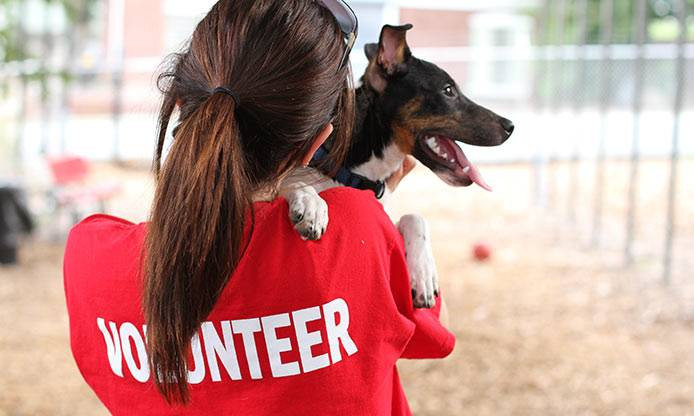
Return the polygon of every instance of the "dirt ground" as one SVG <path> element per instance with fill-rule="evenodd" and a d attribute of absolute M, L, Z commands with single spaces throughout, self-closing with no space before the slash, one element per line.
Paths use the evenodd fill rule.
<path fill-rule="evenodd" d="M 580 189 L 570 193 L 575 196 L 576 219 L 571 220 L 566 187 L 569 169 L 562 165 L 551 170 L 556 184 L 544 209 L 533 204 L 533 170 L 526 166 L 488 166 L 481 169 L 497 191 L 491 195 L 478 189 L 450 189 L 421 167 L 403 183 L 389 209 L 394 217 L 407 212 L 424 214 L 430 221 L 435 254 L 458 346 L 452 356 L 443 361 L 404 361 L 398 366 L 415 415 L 694 415 L 694 280 L 692 259 L 687 258 L 694 248 L 693 161 L 684 161 L 680 187 L 678 236 L 675 253 L 675 273 L 672 285 L 666 288 L 659 283 L 664 223 L 665 164 L 654 162 L 644 164 L 639 202 L 635 266 L 624 268 L 622 258 L 626 165 L 614 164 L 609 167 L 602 246 L 590 248 L 593 205 L 591 167 L 579 165 Z M 61 275 L 62 245 L 41 241 L 27 242 L 20 267 L 0 269 L 0 415 L 98 415 L 106 413 L 82 380 L 70 356 Z M 111 205 L 111 212 L 139 222 L 145 218 L 152 184 L 144 171 L 101 167 L 98 178 L 117 178 L 125 186 L 122 195 Z M 494 249 L 491 261 L 477 264 L 471 257 L 471 245 L 484 240 Z M 49 216 L 41 221 L 46 226 L 56 223 Z"/>

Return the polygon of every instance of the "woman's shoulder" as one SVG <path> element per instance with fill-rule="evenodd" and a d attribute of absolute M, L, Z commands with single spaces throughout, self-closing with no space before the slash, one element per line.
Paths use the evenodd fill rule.
<path fill-rule="evenodd" d="M 142 229 L 147 228 L 145 223 L 137 224 L 119 217 L 103 214 L 95 214 L 84 219 L 71 228 L 68 237 L 68 242 L 80 237 L 97 237 L 102 238 L 107 237 L 112 237 L 117 238 L 120 234 L 137 232 Z"/>
<path fill-rule="evenodd" d="M 328 220 L 326 232 L 320 239 L 320 246 L 327 247 L 344 246 L 347 242 L 366 241 L 379 242 L 378 246 L 383 248 L 384 252 L 398 241 L 399 233 L 380 202 L 375 197 L 373 192 L 346 187 L 335 187 L 320 193 L 320 197 L 326 202 L 328 210 Z M 256 240 L 265 243 L 268 239 L 273 240 L 279 235 L 286 237 L 279 240 L 289 244 L 300 244 L 299 247 L 308 248 L 317 248 L 313 245 L 305 245 L 302 241 L 290 220 L 288 202 L 283 198 L 279 198 L 269 203 L 264 203 L 256 206 L 255 218 L 257 222 L 255 229 Z"/>
<path fill-rule="evenodd" d="M 101 229 L 117 228 L 122 229 L 129 228 L 137 226 L 137 224 L 118 217 L 105 214 L 94 214 L 84 219 L 74 226 L 72 228 L 70 234 L 77 232 L 90 231 Z"/>
<path fill-rule="evenodd" d="M 112 267 L 117 264 L 130 263 L 133 257 L 137 258 L 141 252 L 146 224 L 137 224 L 111 215 L 98 214 L 86 218 L 72 228 L 67 239 L 64 260 L 64 266 L 66 270 L 106 268 Z"/>
<path fill-rule="evenodd" d="M 319 195 L 327 202 L 329 208 L 330 224 L 340 223 L 349 228 L 368 228 L 374 231 L 384 233 L 388 240 L 400 236 L 392 221 L 384 209 L 383 205 L 375 197 L 372 191 L 364 190 L 359 190 L 347 187 L 338 187 L 323 192 Z"/>
<path fill-rule="evenodd" d="M 370 214 L 371 218 L 380 221 L 389 219 L 380 201 L 374 197 L 374 193 L 369 190 L 360 190 L 350 187 L 342 186 L 323 191 L 320 195 L 329 205 L 329 206 L 341 211 L 347 211 L 352 212 L 356 215 L 365 214 Z"/>
<path fill-rule="evenodd" d="M 374 196 L 373 191 L 361 190 L 345 186 L 340 186 L 326 190 L 320 193 L 320 196 L 328 202 L 332 202 L 346 207 L 350 207 L 354 208 L 361 207 L 364 209 L 369 209 L 380 208 L 382 212 L 382 206 Z"/>
<path fill-rule="evenodd" d="M 71 228 L 67 241 L 67 250 L 79 245 L 80 251 L 89 248 L 93 249 L 105 246 L 112 246 L 117 242 L 122 243 L 130 237 L 136 237 L 143 232 L 146 227 L 145 223 L 137 224 L 121 218 L 104 214 L 98 214 L 87 217 Z"/>

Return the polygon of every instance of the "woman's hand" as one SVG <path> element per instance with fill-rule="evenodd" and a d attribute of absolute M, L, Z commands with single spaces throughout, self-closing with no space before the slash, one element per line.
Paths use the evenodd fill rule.
<path fill-rule="evenodd" d="M 399 170 L 394 173 L 391 177 L 386 180 L 386 186 L 390 192 L 394 192 L 402 180 L 406 176 L 416 167 L 417 163 L 416 159 L 412 155 L 407 155 L 403 163 Z"/>

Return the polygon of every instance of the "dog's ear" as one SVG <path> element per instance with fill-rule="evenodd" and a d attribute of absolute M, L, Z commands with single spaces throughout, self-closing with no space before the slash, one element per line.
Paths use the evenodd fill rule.
<path fill-rule="evenodd" d="M 381 93 L 385 90 L 388 82 L 388 78 L 401 74 L 407 71 L 407 63 L 411 57 L 411 53 L 406 38 L 406 32 L 414 27 L 410 24 L 399 26 L 385 25 L 382 30 L 378 44 L 369 44 L 365 45 L 365 51 L 366 55 L 369 60 L 369 66 L 367 70 L 366 79 L 373 89 Z"/>
<path fill-rule="evenodd" d="M 379 49 L 379 45 L 375 43 L 370 43 L 365 45 L 364 50 L 367 57 L 369 61 L 373 61 L 376 57 Z"/>
<path fill-rule="evenodd" d="M 410 59 L 411 53 L 406 38 L 406 32 L 414 27 L 410 24 L 398 26 L 385 25 L 382 30 L 379 42 L 378 58 L 378 63 L 388 76 L 392 76 L 405 70 L 406 63 Z"/>

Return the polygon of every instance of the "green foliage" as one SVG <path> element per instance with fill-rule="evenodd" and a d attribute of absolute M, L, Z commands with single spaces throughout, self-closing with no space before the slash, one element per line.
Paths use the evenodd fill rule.
<path fill-rule="evenodd" d="M 28 50 L 22 17 L 28 0 L 0 0 L 0 36 L 0 63 L 6 63 L 20 61 L 33 58 L 37 58 L 36 54 Z M 36 0 L 46 6 L 57 6 L 65 15 L 69 28 L 86 24 L 94 17 L 95 6 L 102 0 Z"/>
<path fill-rule="evenodd" d="M 30 59 L 39 59 L 43 57 L 42 51 L 30 50 L 30 43 L 25 28 L 26 23 L 23 19 L 29 0 L 0 0 L 0 64 L 16 63 Z M 63 13 L 66 19 L 68 31 L 80 26 L 86 25 L 94 16 L 96 6 L 101 0 L 34 0 L 46 7 L 52 7 Z M 69 74 L 63 70 L 52 70 L 43 65 L 28 73 L 20 74 L 26 82 L 35 82 L 41 85 L 42 94 L 45 98 L 48 94 L 48 78 L 57 76 L 67 83 L 71 78 Z M 0 94 L 7 89 L 8 78 L 2 77 L 0 81 Z"/>
<path fill-rule="evenodd" d="M 633 0 L 587 0 L 587 33 L 586 37 L 589 44 L 600 44 L 604 29 L 601 14 L 601 7 L 604 1 L 613 1 L 614 6 L 613 13 L 612 43 L 623 44 L 633 43 L 635 39 L 635 28 L 634 15 L 637 2 Z M 580 18 L 582 0 L 564 0 L 563 20 L 562 21 L 561 1 L 551 0 L 546 2 L 545 6 L 548 10 L 537 9 L 532 13 L 540 20 L 545 14 L 549 17 L 544 38 L 538 40 L 544 44 L 552 44 L 556 43 L 573 44 L 579 42 L 581 35 Z M 678 33 L 677 24 L 674 19 L 676 15 L 676 7 L 680 0 L 647 0 L 647 18 L 648 40 L 656 42 L 675 42 Z M 687 0 L 689 22 L 688 33 L 694 32 L 692 17 L 694 10 L 694 0 Z M 563 32 L 559 33 L 563 24 Z"/>
<path fill-rule="evenodd" d="M 21 21 L 19 17 L 21 14 L 21 0 L 0 0 L 0 14 L 5 17 L 0 21 L 0 62 L 6 63 L 26 59 L 24 44 L 21 40 Z"/>

